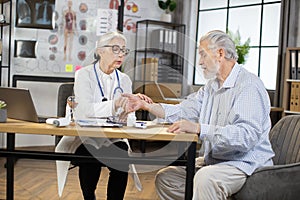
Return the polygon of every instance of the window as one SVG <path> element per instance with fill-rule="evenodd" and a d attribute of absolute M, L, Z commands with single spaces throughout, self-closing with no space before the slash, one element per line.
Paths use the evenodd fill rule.
<path fill-rule="evenodd" d="M 225 31 L 228 29 L 234 33 L 238 30 L 240 33 L 242 42 L 245 42 L 250 37 L 250 50 L 244 67 L 261 78 L 268 90 L 275 90 L 276 86 L 277 64 L 279 38 L 280 14 L 281 1 L 269 0 L 250 0 L 246 1 L 242 0 L 199 0 L 198 19 L 198 23 L 197 27 L 198 33 L 196 40 L 199 44 L 199 40 L 202 35 L 211 30 L 217 29 Z M 202 76 L 202 72 L 196 67 L 194 73 L 194 85 L 201 85 L 205 83 L 205 80 Z M 198 66 L 198 49 L 196 49 L 195 67 Z"/>

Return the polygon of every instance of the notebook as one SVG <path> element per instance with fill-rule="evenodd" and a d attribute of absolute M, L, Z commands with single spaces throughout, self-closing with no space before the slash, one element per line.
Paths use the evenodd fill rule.
<path fill-rule="evenodd" d="M 4 100 L 6 102 L 7 106 L 7 117 L 9 118 L 27 121 L 36 122 L 42 123 L 45 122 L 48 117 L 44 116 L 38 116 L 31 96 L 29 89 L 22 88 L 0 87 L 0 100 Z"/>

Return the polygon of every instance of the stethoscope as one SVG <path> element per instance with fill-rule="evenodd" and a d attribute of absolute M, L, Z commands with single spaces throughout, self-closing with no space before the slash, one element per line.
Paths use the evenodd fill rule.
<path fill-rule="evenodd" d="M 105 96 L 102 88 L 101 85 L 98 75 L 96 71 L 96 67 L 94 63 L 94 70 L 98 85 L 100 89 L 101 94 L 103 98 L 102 97 L 102 102 L 104 102 L 108 100 Z M 117 70 L 115 70 L 116 75 L 118 83 L 118 86 L 114 89 L 113 94 L 113 98 L 116 93 L 118 89 L 122 94 L 124 92 L 120 85 L 119 75 L 118 74 Z"/>

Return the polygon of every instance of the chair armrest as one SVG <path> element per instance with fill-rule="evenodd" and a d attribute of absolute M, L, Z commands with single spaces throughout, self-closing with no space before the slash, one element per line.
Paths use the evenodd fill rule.
<path fill-rule="evenodd" d="M 277 165 L 266 167 L 261 168 L 256 170 L 252 175 L 247 178 L 246 182 L 242 188 L 239 192 L 233 195 L 233 198 L 237 200 L 243 200 L 264 199 L 268 200 L 270 199 L 274 200 L 291 199 L 297 199 L 300 195 L 300 163 L 292 163 L 294 164 L 281 165 Z"/>
<path fill-rule="evenodd" d="M 276 170 L 287 168 L 292 168 L 298 166 L 300 166 L 300 162 L 298 163 L 294 163 L 282 165 L 276 165 L 263 167 L 256 169 L 252 175 L 256 173 L 259 173 L 263 171 Z"/>

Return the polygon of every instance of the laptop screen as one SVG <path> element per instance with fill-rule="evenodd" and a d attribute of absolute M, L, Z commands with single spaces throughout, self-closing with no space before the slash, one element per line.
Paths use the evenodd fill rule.
<path fill-rule="evenodd" d="M 7 114 L 8 118 L 16 119 L 35 122 L 39 122 L 39 121 L 36 110 L 34 106 L 32 98 L 29 90 L 28 89 L 20 88 L 0 87 L 0 99 L 6 102 L 7 106 Z"/>

